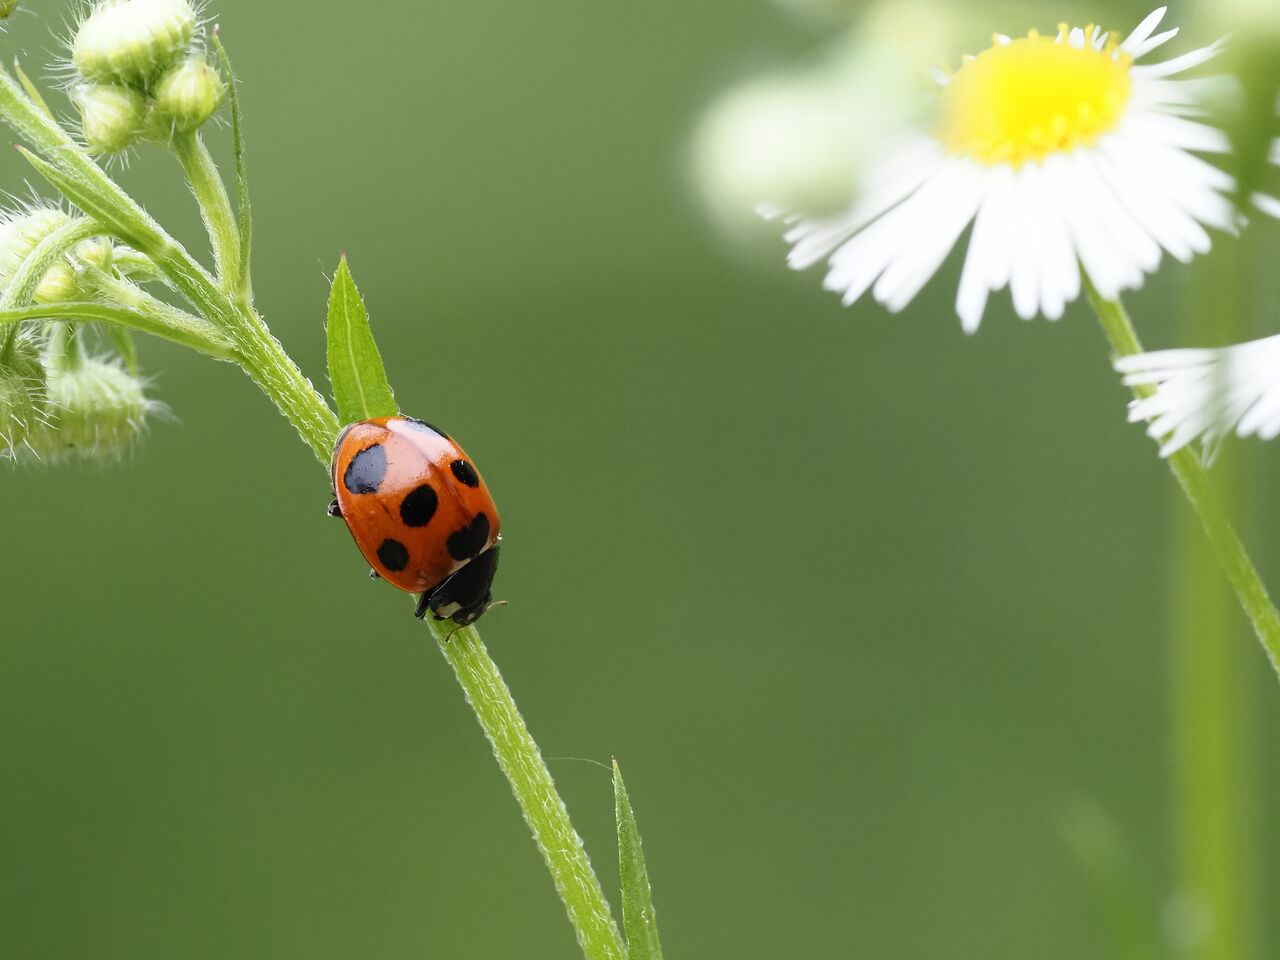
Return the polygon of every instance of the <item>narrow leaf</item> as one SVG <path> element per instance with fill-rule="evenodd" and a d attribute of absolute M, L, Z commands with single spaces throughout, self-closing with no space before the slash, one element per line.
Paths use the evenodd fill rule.
<path fill-rule="evenodd" d="M 252 225 L 241 111 L 237 92 L 238 82 L 234 74 L 229 57 L 221 41 L 218 29 L 216 25 L 212 32 L 212 40 L 223 70 L 227 87 L 232 127 L 236 175 L 238 214 L 238 228 L 241 240 L 239 287 L 247 298 L 251 300 L 250 261 Z"/>
<path fill-rule="evenodd" d="M 617 824 L 624 935 L 627 942 L 629 960 L 662 960 L 662 954 L 651 896 L 651 892 L 639 834 L 634 815 L 616 757 L 613 761 L 613 778 Z"/>
<path fill-rule="evenodd" d="M 130 375 L 137 377 L 139 373 L 139 365 L 136 345 L 132 334 L 129 329 L 120 326 L 110 325 L 108 330 L 113 343 L 125 364 L 126 369 Z"/>
<path fill-rule="evenodd" d="M 39 174 L 43 177 L 60 193 L 83 212 L 111 232 L 131 243 L 140 246 L 136 240 L 136 231 L 131 224 L 121 219 L 110 205 L 103 202 L 93 189 L 22 146 L 17 144 L 17 149 Z"/>
<path fill-rule="evenodd" d="M 34 103 L 49 117 L 53 120 L 53 114 L 39 90 L 22 69 L 18 60 L 14 58 L 14 71 L 23 88 Z"/>
<path fill-rule="evenodd" d="M 344 424 L 374 417 L 395 416 L 397 409 L 379 352 L 369 327 L 367 311 L 354 282 L 343 253 L 333 281 L 328 309 L 327 348 L 329 374 L 337 407 L 339 421 Z"/>

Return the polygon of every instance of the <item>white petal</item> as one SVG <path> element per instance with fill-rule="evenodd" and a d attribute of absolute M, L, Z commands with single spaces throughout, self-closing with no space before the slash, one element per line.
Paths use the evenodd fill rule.
<path fill-rule="evenodd" d="M 1013 176 L 1013 230 L 1011 236 L 1012 252 L 1009 285 L 1014 308 L 1017 315 L 1024 320 L 1033 318 L 1037 313 L 1039 302 L 1038 266 L 1040 255 L 1038 236 L 1039 225 L 1035 220 L 1033 203 L 1029 195 L 1039 184 L 1027 173 L 1038 164 L 1024 164 Z"/>
<path fill-rule="evenodd" d="M 853 303 L 906 248 L 928 236 L 932 228 L 933 217 L 952 191 L 962 185 L 968 162 L 949 157 L 917 192 L 843 244 L 830 258 L 831 269 L 823 283 L 827 289 L 842 292 L 845 305 Z"/>
<path fill-rule="evenodd" d="M 982 170 L 975 164 L 967 163 L 961 166 L 951 193 L 936 209 L 930 229 L 888 266 L 875 285 L 874 296 L 892 312 L 897 312 L 907 305 L 939 267 L 954 246 L 960 235 L 973 219 L 982 193 Z"/>
<path fill-rule="evenodd" d="M 1135 77 L 1164 77 L 1179 73 L 1199 65 L 1218 55 L 1223 47 L 1219 41 L 1207 47 L 1195 50 L 1161 63 L 1148 65 L 1136 65 L 1130 68 L 1131 74 Z"/>
<path fill-rule="evenodd" d="M 1160 7 L 1147 16 L 1130 34 L 1120 46 L 1123 51 L 1131 55 L 1135 55 L 1134 51 L 1140 47 L 1147 40 L 1163 18 L 1168 7 Z"/>
<path fill-rule="evenodd" d="M 850 212 L 821 220 L 805 220 L 786 234 L 785 239 L 795 245 L 788 256 L 788 263 L 794 270 L 806 269 L 824 257 L 852 235 L 915 192 L 937 169 L 943 158 L 940 146 L 931 138 L 919 137 L 888 157 L 891 162 L 882 163 L 869 176 L 866 191 Z"/>
<path fill-rule="evenodd" d="M 1046 188 L 1042 167 L 1038 164 L 1027 165 L 1025 176 L 1030 180 L 1027 196 L 1032 208 L 1040 240 L 1038 257 L 1040 273 L 1040 310 L 1048 320 L 1055 320 L 1061 317 L 1066 305 L 1078 296 L 1080 287 L 1078 264 L 1068 229 L 1057 207 L 1057 198 Z"/>
<path fill-rule="evenodd" d="M 1010 268 L 1011 199 L 1013 172 L 1009 166 L 1000 166 L 987 171 L 985 178 L 985 192 L 979 203 L 958 290 L 956 308 L 965 332 L 972 333 L 978 329 L 990 289 L 997 289 L 1006 282 Z"/>
<path fill-rule="evenodd" d="M 1115 364 L 1127 384 L 1156 384 L 1155 394 L 1132 403 L 1129 418 L 1149 420 L 1149 434 L 1165 438 L 1160 453 L 1166 455 L 1197 439 L 1211 446 L 1217 438 L 1233 430 L 1240 436 L 1257 435 L 1268 439 L 1280 434 L 1280 337 L 1271 337 L 1222 349 L 1167 350 L 1121 358 Z"/>
<path fill-rule="evenodd" d="M 1168 41 L 1178 35 L 1179 31 L 1178 28 L 1173 28 L 1151 38 L 1136 46 L 1131 53 L 1134 60 L 1139 59 Z"/>
<path fill-rule="evenodd" d="M 1101 295 L 1107 299 L 1115 299 L 1126 286 L 1130 271 L 1123 263 L 1124 252 L 1101 228 L 1094 205 L 1080 200 L 1089 196 L 1078 164 L 1073 163 L 1074 156 L 1051 154 L 1042 164 L 1049 193 L 1066 198 L 1060 209 L 1071 235 L 1073 247 L 1086 272 Z"/>

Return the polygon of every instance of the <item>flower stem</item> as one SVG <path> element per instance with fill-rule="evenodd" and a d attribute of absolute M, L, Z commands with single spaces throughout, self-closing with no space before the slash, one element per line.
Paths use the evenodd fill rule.
<path fill-rule="evenodd" d="M 1169 467 L 1200 520 L 1217 560 L 1260 641 L 1275 672 L 1280 678 L 1280 615 L 1227 516 L 1225 509 L 1202 463 L 1190 446 L 1185 446 L 1165 458 Z M 1114 354 L 1123 357 L 1143 351 L 1128 315 L 1121 302 L 1105 300 L 1086 279 L 1089 298 Z M 1155 389 L 1148 385 L 1134 386 L 1134 395 L 1139 398 L 1149 397 Z"/>
<path fill-rule="evenodd" d="M 241 240 L 237 223 L 223 180 L 202 138 L 197 131 L 175 134 L 170 145 L 182 166 L 192 191 L 196 198 L 209 235 L 214 253 L 216 272 L 223 290 L 230 293 L 239 282 L 241 273 L 240 257 Z"/>
<path fill-rule="evenodd" d="M 547 865 L 587 960 L 625 960 L 626 950 L 604 893 L 538 749 L 533 741 L 503 679 L 474 628 L 459 628 L 448 638 L 451 622 L 428 620 L 443 655 L 452 666 L 520 806 Z"/>

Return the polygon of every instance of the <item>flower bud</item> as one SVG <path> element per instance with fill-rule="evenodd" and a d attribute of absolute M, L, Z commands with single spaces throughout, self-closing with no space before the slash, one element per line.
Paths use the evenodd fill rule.
<path fill-rule="evenodd" d="M 79 74 L 88 80 L 100 83 L 116 83 L 144 87 L 156 76 L 174 63 L 186 51 L 197 22 L 196 14 L 188 0 L 103 0 L 80 26 L 72 42 L 72 61 Z"/>
<path fill-rule="evenodd" d="M 202 56 L 192 56 L 165 73 L 155 87 L 155 101 L 158 112 L 180 131 L 192 130 L 203 124 L 219 106 L 225 94 L 225 87 L 218 73 Z"/>
<path fill-rule="evenodd" d="M 69 215 L 60 209 L 49 207 L 36 207 L 14 214 L 0 223 L 0 290 L 8 284 L 23 261 L 47 235 L 70 221 Z M 48 270 L 35 290 L 34 301 L 41 303 L 51 303 L 74 299 L 81 292 L 74 266 L 64 258 Z"/>
<path fill-rule="evenodd" d="M 47 412 L 46 373 L 35 346 L 29 340 L 21 339 L 13 344 L 7 359 L 0 360 L 0 455 L 14 456 L 18 447 L 24 443 L 31 431 L 40 425 Z"/>
<path fill-rule="evenodd" d="M 91 456 L 120 452 L 144 430 L 146 417 L 158 406 L 145 396 L 143 382 L 122 369 L 116 362 L 87 357 L 62 366 L 51 356 L 47 375 L 48 411 L 46 422 L 30 432 L 26 442 L 40 456 L 78 455 Z"/>
<path fill-rule="evenodd" d="M 703 116 L 693 144 L 693 173 L 701 193 L 715 217 L 731 229 L 748 224 L 762 204 L 814 215 L 831 213 L 850 203 L 855 184 L 856 131 L 820 85 L 788 78 L 764 78 L 731 92 Z"/>
<path fill-rule="evenodd" d="M 16 9 L 20 0 L 0 0 L 0 19 L 8 18 Z"/>
<path fill-rule="evenodd" d="M 118 152 L 132 145 L 143 131 L 147 112 L 147 102 L 144 95 L 133 88 L 110 84 L 85 84 L 74 88 L 72 98 L 80 112 L 83 135 L 86 143 L 93 152 L 106 154 Z"/>

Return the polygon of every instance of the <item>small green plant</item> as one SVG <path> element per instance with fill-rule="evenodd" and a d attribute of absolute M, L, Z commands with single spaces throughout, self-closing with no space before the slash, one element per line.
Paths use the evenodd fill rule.
<path fill-rule="evenodd" d="M 81 119 L 75 131 L 61 125 L 23 70 L 0 70 L 0 116 L 19 137 L 18 150 L 69 207 L 40 203 L 9 213 L 0 225 L 0 450 L 15 460 L 110 456 L 132 444 L 158 405 L 148 398 L 131 337 L 140 331 L 238 365 L 283 414 L 326 471 L 341 424 L 397 412 L 359 291 L 342 256 L 330 292 L 327 329 L 329 368 L 337 414 L 293 362 L 255 309 L 251 275 L 252 216 L 240 111 L 230 60 L 215 27 L 207 29 L 188 0 L 103 0 L 88 11 L 72 34 L 69 59 L 73 74 L 66 91 Z M 430 631 L 456 675 L 510 783 L 588 960 L 657 960 L 661 954 L 636 822 L 616 764 L 614 768 L 625 940 L 535 742 L 475 628 L 427 618 Z M 160 149 L 179 162 L 207 229 L 214 269 L 207 269 L 106 172 L 95 158 L 131 149 Z M 234 152 L 234 201 L 200 131 L 223 105 L 229 110 Z M 0 18 L 16 5 L 0 3 Z"/>

